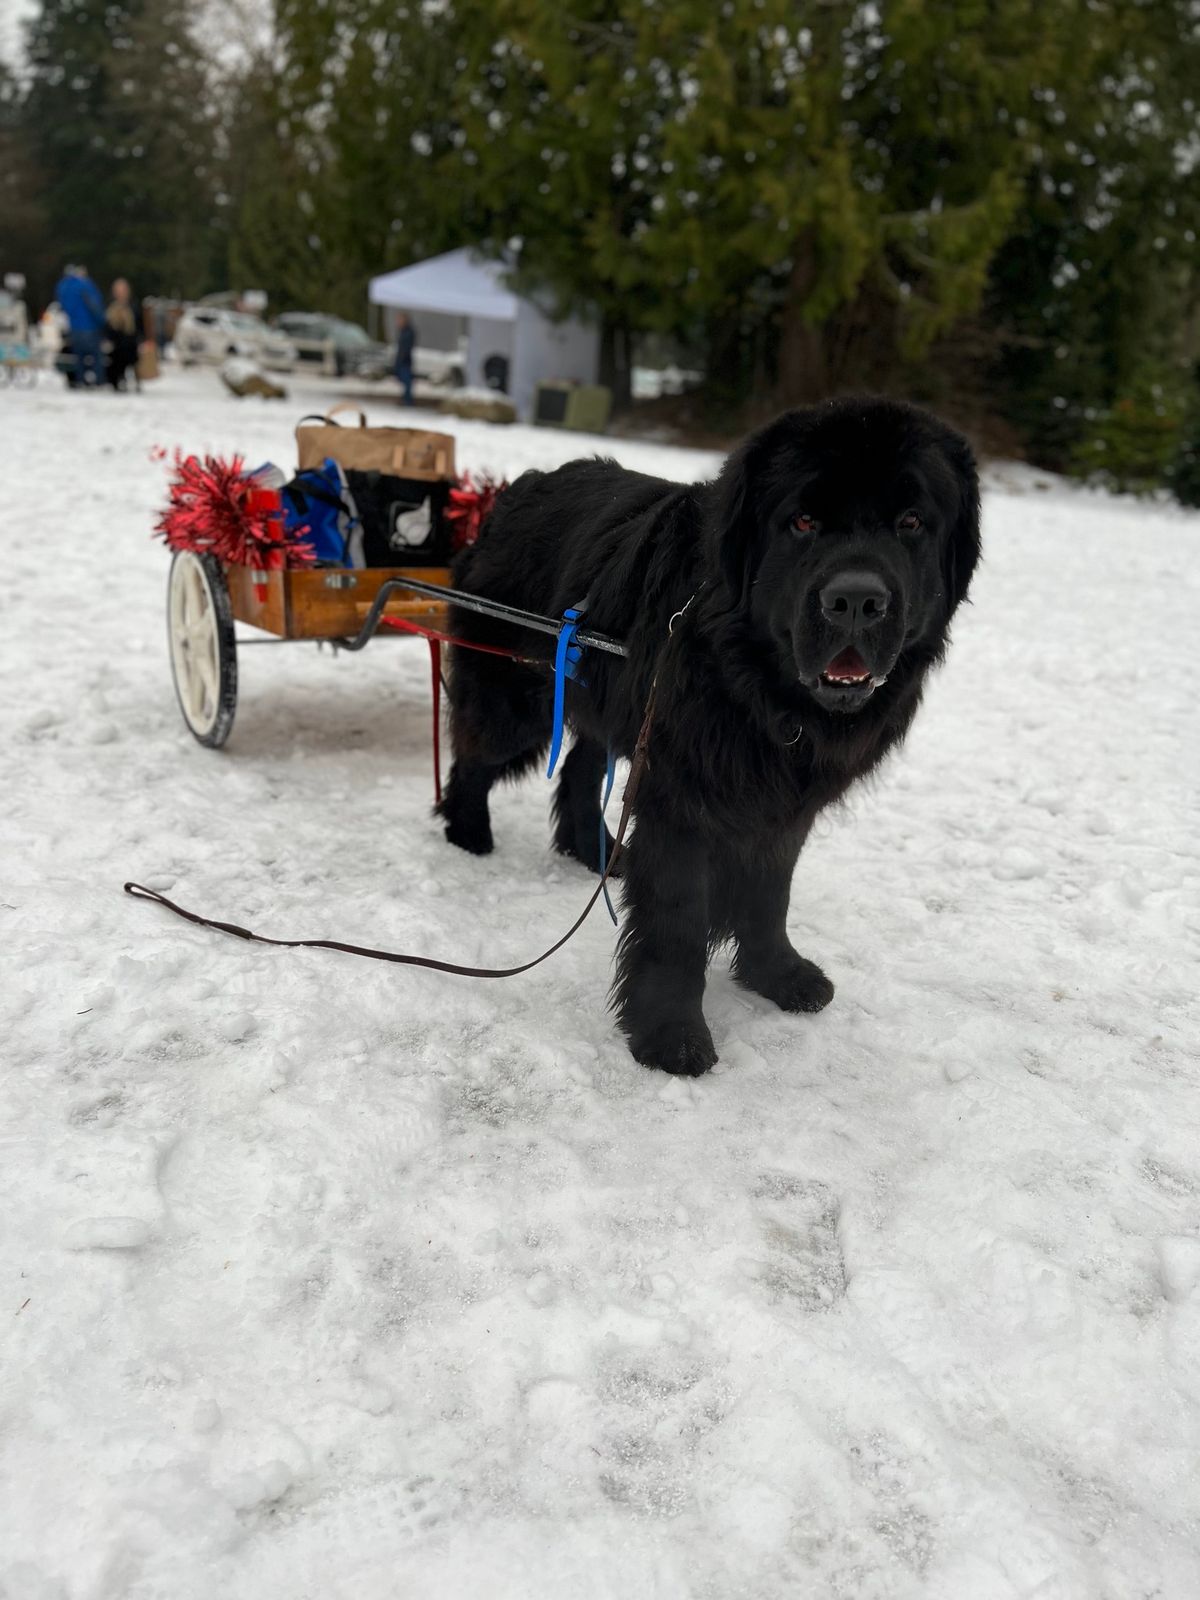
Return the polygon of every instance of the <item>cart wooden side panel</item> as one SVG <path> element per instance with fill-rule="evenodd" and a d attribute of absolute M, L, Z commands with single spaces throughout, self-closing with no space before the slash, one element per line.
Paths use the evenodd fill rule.
<path fill-rule="evenodd" d="M 225 569 L 234 619 L 287 639 L 334 639 L 356 635 L 383 582 L 405 576 L 448 587 L 452 579 L 449 568 L 315 568 L 257 573 L 244 566 L 231 565 Z M 447 606 L 424 597 L 398 594 L 389 599 L 383 614 L 445 628 L 447 620 Z"/>
<path fill-rule="evenodd" d="M 234 620 L 249 624 L 280 637 L 288 637 L 285 580 L 290 574 L 278 571 L 260 573 L 240 565 L 226 565 L 224 569 Z"/>

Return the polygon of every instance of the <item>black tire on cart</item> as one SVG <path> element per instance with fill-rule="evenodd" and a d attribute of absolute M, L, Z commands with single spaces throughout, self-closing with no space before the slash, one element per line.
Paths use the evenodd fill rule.
<path fill-rule="evenodd" d="M 226 743 L 234 722 L 237 697 L 237 662 L 233 618 L 227 586 L 220 563 L 211 555 L 180 551 L 173 556 L 168 583 L 167 623 L 172 674 L 179 706 L 187 727 L 200 744 L 218 749 Z"/>

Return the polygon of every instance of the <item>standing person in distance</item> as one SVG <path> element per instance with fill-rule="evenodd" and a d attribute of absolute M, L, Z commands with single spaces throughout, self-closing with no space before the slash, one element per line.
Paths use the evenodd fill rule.
<path fill-rule="evenodd" d="M 55 290 L 55 297 L 69 324 L 69 334 L 74 364 L 68 378 L 69 387 L 97 386 L 101 380 L 101 339 L 105 325 L 105 309 L 100 291 L 83 266 L 67 266 Z"/>
<path fill-rule="evenodd" d="M 112 300 L 106 312 L 106 331 L 110 346 L 107 369 L 107 378 L 114 391 L 126 386 L 127 373 L 132 372 L 135 387 L 139 392 L 141 387 L 137 371 L 139 347 L 144 338 L 144 329 L 141 307 L 132 295 L 130 284 L 125 278 L 118 278 L 112 285 Z"/>
<path fill-rule="evenodd" d="M 416 336 L 416 330 L 407 313 L 401 312 L 397 320 L 397 347 L 393 373 L 403 388 L 403 403 L 410 407 L 414 405 L 413 390 L 413 364 Z"/>

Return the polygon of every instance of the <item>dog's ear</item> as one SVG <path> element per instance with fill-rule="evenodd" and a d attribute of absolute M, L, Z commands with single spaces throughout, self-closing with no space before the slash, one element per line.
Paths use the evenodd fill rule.
<path fill-rule="evenodd" d="M 723 584 L 735 602 L 744 602 L 758 562 L 760 542 L 759 513 L 754 490 L 754 473 L 761 440 L 761 435 L 754 435 L 742 442 L 728 457 L 713 487 L 707 536 L 710 575 Z"/>
<path fill-rule="evenodd" d="M 958 492 L 958 511 L 950 530 L 943 558 L 943 579 L 947 603 L 947 614 L 951 615 L 965 598 L 981 552 L 980 529 L 980 493 L 976 461 L 971 447 L 965 438 L 948 430 L 941 447 L 954 475 Z"/>

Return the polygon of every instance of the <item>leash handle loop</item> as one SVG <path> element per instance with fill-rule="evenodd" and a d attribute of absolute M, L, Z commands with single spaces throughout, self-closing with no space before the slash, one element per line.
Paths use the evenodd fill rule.
<path fill-rule="evenodd" d="M 541 964 L 566 944 L 580 928 L 603 893 L 622 852 L 646 761 L 649 736 L 654 713 L 655 688 L 652 684 L 643 721 L 635 747 L 630 774 L 624 794 L 621 815 L 613 850 L 604 873 L 579 916 L 567 931 L 547 949 L 529 961 L 507 968 L 473 967 L 430 958 L 359 946 L 340 941 L 323 939 L 277 939 L 255 933 L 238 925 L 202 916 L 177 904 L 158 891 L 131 881 L 124 883 L 124 892 L 133 897 L 154 902 L 193 924 L 225 933 L 243 940 L 282 948 L 315 948 L 332 950 L 360 957 L 472 978 L 502 978 L 520 975 Z"/>
<path fill-rule="evenodd" d="M 259 934 L 235 924 L 205 917 L 182 907 L 158 891 L 129 880 L 123 886 L 125 894 L 156 903 L 197 926 L 220 931 L 243 940 L 283 948 L 315 948 L 332 950 L 355 956 L 473 978 L 502 978 L 520 975 L 540 965 L 565 945 L 580 928 L 603 893 L 607 898 L 607 884 L 622 853 L 641 782 L 648 763 L 648 745 L 654 717 L 657 691 L 657 673 L 651 685 L 633 754 L 612 854 L 594 891 L 573 925 L 545 951 L 527 962 L 508 968 L 481 968 L 325 939 L 277 939 Z M 610 754 L 610 774 L 615 764 Z"/>

